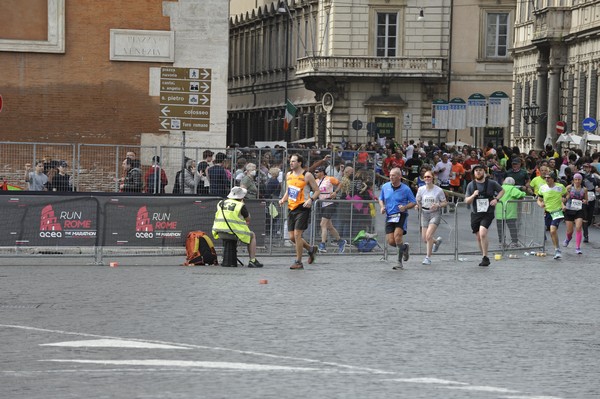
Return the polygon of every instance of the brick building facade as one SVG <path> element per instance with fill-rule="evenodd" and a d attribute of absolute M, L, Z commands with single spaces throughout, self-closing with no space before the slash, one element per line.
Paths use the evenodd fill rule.
<path fill-rule="evenodd" d="M 163 136 L 162 143 L 175 144 L 169 132 L 159 133 L 159 102 L 158 91 L 159 67 L 165 66 L 210 68 L 214 69 L 212 88 L 211 130 L 202 136 L 203 141 L 211 140 L 217 146 L 224 145 L 226 120 L 227 50 L 228 8 L 216 8 L 221 1 L 182 0 L 176 1 L 150 0 L 123 1 L 111 0 L 96 1 L 86 0 L 69 1 L 61 0 L 3 0 L 0 4 L 0 92 L 4 105 L 0 118 L 0 141 L 140 144 L 146 132 L 151 137 Z M 149 56 L 144 62 L 114 60 L 111 44 L 111 29 L 173 32 L 174 53 L 172 62 L 153 62 L 154 58 Z M 40 33 L 48 30 L 47 37 L 40 39 Z"/>

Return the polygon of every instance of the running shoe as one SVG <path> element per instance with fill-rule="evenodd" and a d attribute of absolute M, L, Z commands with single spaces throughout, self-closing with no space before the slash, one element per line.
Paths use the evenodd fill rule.
<path fill-rule="evenodd" d="M 403 246 L 403 248 L 404 250 L 402 255 L 403 261 L 408 261 L 410 256 L 410 255 L 409 251 L 410 247 L 408 243 L 404 243 Z"/>
<path fill-rule="evenodd" d="M 263 264 L 261 263 L 256 259 L 252 260 L 250 260 L 247 267 L 250 268 L 262 268 L 263 266 Z"/>
<path fill-rule="evenodd" d="M 318 252 L 318 248 L 317 246 L 313 246 L 308 252 L 308 264 L 310 264 L 314 263 L 316 256 Z"/>
<path fill-rule="evenodd" d="M 402 261 L 398 261 L 396 265 L 396 266 L 393 267 L 393 270 L 401 270 L 405 269 L 403 267 Z"/>
<path fill-rule="evenodd" d="M 584 237 L 583 242 L 585 243 L 589 243 L 589 238 L 588 237 Z"/>
<path fill-rule="evenodd" d="M 326 244 L 322 242 L 321 242 L 318 247 L 318 251 L 321 253 L 327 253 Z"/>
<path fill-rule="evenodd" d="M 563 241 L 563 245 L 564 247 L 568 247 L 569 243 L 570 243 L 570 239 L 566 239 Z"/>
<path fill-rule="evenodd" d="M 441 246 L 442 241 L 442 237 L 437 237 L 434 242 L 433 244 L 433 248 L 432 249 L 434 253 L 438 251 L 440 244 Z"/>
<path fill-rule="evenodd" d="M 290 268 L 292 270 L 298 270 L 303 269 L 303 264 L 301 262 L 295 261 Z"/>
<path fill-rule="evenodd" d="M 580 248 L 576 248 L 575 252 L 577 253 L 575 254 L 581 255 L 582 253 L 581 249 Z"/>
<path fill-rule="evenodd" d="M 347 240 L 343 239 L 340 239 L 338 242 L 338 251 L 340 254 L 345 252 L 345 248 L 347 243 Z"/>
<path fill-rule="evenodd" d="M 555 252 L 554 257 L 552 258 L 557 259 L 561 259 L 562 257 L 561 251 L 558 249 L 556 249 Z"/>
<path fill-rule="evenodd" d="M 483 256 L 481 263 L 480 262 L 479 266 L 486 267 L 490 265 L 490 261 L 488 257 L 487 256 Z"/>
<path fill-rule="evenodd" d="M 426 256 L 422 262 L 423 265 L 431 265 L 432 262 L 431 262 L 430 258 L 427 257 Z"/>

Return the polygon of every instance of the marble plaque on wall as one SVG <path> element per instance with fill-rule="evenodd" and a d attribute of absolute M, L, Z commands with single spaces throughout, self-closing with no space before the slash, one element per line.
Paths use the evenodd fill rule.
<path fill-rule="evenodd" d="M 145 30 L 110 29 L 110 60 L 115 61 L 157 62 L 174 62 L 174 32 L 170 31 Z"/>

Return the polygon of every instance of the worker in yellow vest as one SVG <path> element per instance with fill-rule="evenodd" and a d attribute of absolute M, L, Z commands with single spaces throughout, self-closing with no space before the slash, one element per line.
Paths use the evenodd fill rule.
<path fill-rule="evenodd" d="M 256 258 L 256 238 L 254 233 L 249 229 L 250 215 L 244 202 L 247 190 L 238 186 L 232 188 L 226 199 L 222 200 L 218 204 L 212 229 L 212 233 L 215 239 L 219 239 L 219 233 L 232 235 L 236 236 L 238 240 L 247 245 L 250 259 L 248 266 L 250 268 L 260 268 L 264 266 Z"/>

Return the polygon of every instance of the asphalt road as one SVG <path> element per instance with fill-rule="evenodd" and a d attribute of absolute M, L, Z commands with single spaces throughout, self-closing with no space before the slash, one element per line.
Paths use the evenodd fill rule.
<path fill-rule="evenodd" d="M 161 257 L 105 259 L 118 262 L 118 267 L 85 265 L 91 259 L 47 258 L 31 266 L 31 259 L 0 259 L 0 338 L 3 346 L 0 367 L 0 398 L 82 398 L 502 398 L 600 398 L 600 315 L 598 247 L 600 236 L 596 228 L 582 257 L 566 251 L 562 261 L 533 256 L 493 261 L 489 268 L 478 267 L 479 257 L 456 263 L 450 255 L 436 255 L 432 266 L 421 266 L 422 257 L 412 256 L 403 271 L 392 271 L 393 255 L 387 263 L 379 255 L 321 256 L 303 271 L 289 271 L 293 256 L 263 257 L 264 269 L 177 266 L 182 258 Z"/>

